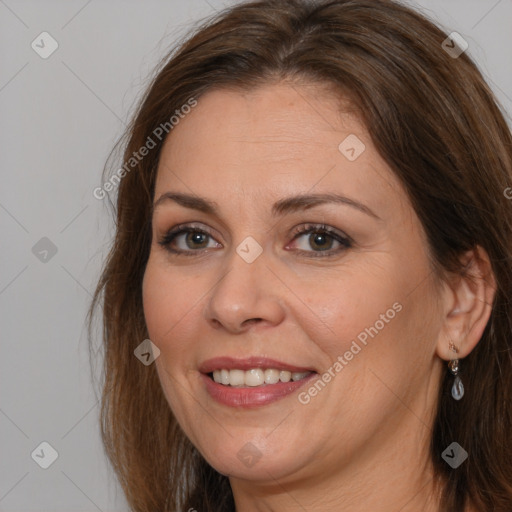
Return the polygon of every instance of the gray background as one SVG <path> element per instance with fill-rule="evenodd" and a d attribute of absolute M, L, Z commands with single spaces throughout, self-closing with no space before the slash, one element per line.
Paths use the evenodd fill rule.
<path fill-rule="evenodd" d="M 85 1 L 0 0 L 0 140 L 2 183 L 0 191 L 0 222 L 2 243 L 0 277 L 1 346 L 0 389 L 0 511 L 120 511 L 128 508 L 103 453 L 98 430 L 98 399 L 91 382 L 84 317 L 113 232 L 106 200 L 95 200 L 91 191 L 101 184 L 101 173 L 106 157 L 126 123 L 152 69 L 172 42 L 184 35 L 195 22 L 230 3 L 217 0 Z M 459 31 L 469 43 L 469 53 L 475 58 L 505 109 L 512 113 L 512 0 L 426 0 L 411 2 L 443 25 L 447 32 Z M 49 443 L 60 455 L 48 469 L 41 469 L 30 456 L 43 440 Z M 42 31 L 48 31 L 60 46 L 48 59 L 41 58 L 30 45 Z M 32 248 L 43 236 L 51 240 L 58 252 L 34 254 Z"/>

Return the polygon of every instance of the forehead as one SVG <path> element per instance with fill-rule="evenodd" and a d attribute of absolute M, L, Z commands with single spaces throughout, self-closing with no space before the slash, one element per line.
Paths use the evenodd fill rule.
<path fill-rule="evenodd" d="M 162 149 L 156 185 L 156 195 L 169 188 L 233 202 L 240 193 L 261 201 L 268 195 L 274 199 L 284 195 L 313 192 L 338 192 L 365 198 L 376 206 L 385 207 L 391 193 L 398 202 L 404 194 L 396 178 L 376 151 L 365 127 L 359 120 L 354 110 L 324 87 L 278 84 L 260 87 L 249 91 L 215 90 L 208 92 L 198 100 L 198 105 L 173 128 Z"/>
<path fill-rule="evenodd" d="M 258 161 L 272 160 L 284 162 L 288 159 L 296 159 L 314 152 L 318 158 L 329 155 L 344 132 L 358 132 L 361 138 L 367 138 L 366 131 L 355 115 L 340 110 L 340 101 L 332 95 L 327 95 L 325 88 L 318 86 L 302 86 L 282 84 L 276 84 L 253 89 L 249 91 L 215 90 L 207 93 L 199 99 L 198 106 L 175 127 L 166 141 L 166 146 L 179 156 L 194 150 L 194 154 L 187 154 L 188 159 L 209 153 L 218 159 L 234 157 L 233 152 L 248 160 L 255 155 Z"/>

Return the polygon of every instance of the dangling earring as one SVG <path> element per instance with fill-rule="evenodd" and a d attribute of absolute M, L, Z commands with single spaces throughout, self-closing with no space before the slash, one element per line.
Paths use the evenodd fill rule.
<path fill-rule="evenodd" d="M 455 377 L 452 387 L 451 391 L 452 397 L 456 400 L 460 400 L 464 395 L 464 387 L 462 382 L 458 374 L 459 370 L 459 359 L 455 358 L 448 363 L 448 367 L 451 372 Z M 458 353 L 457 349 L 451 341 L 450 343 L 450 348 L 453 352 Z"/>

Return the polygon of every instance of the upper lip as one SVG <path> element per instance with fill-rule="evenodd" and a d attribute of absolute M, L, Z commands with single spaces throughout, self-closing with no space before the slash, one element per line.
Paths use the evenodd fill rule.
<path fill-rule="evenodd" d="M 257 368 L 268 369 L 275 369 L 293 372 L 314 372 L 315 370 L 311 368 L 293 365 L 277 360 L 258 356 L 240 359 L 224 356 L 226 357 L 216 357 L 203 362 L 199 367 L 199 371 L 205 374 L 210 373 L 216 370 L 227 369 L 236 369 L 245 370 L 245 371 Z"/>

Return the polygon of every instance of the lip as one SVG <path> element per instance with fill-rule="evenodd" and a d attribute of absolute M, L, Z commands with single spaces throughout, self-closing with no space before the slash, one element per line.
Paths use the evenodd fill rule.
<path fill-rule="evenodd" d="M 200 376 L 203 381 L 207 391 L 214 400 L 221 404 L 232 407 L 243 408 L 255 408 L 270 404 L 292 394 L 293 393 L 312 379 L 319 376 L 316 372 L 298 381 L 280 382 L 259 387 L 244 387 L 236 388 L 217 383 L 205 373 L 201 373 Z M 223 368 L 228 369 L 224 366 Z"/>
<path fill-rule="evenodd" d="M 319 374 L 313 368 L 293 365 L 278 360 L 256 356 L 240 359 L 225 356 L 210 359 L 202 363 L 199 368 L 203 382 L 210 396 L 217 402 L 231 407 L 246 408 L 252 408 L 266 405 L 281 399 L 293 393 Z M 251 387 L 232 387 L 217 383 L 208 375 L 215 370 L 225 369 L 229 370 L 236 369 L 247 371 L 255 368 L 268 369 L 274 369 L 293 372 L 312 372 L 310 375 L 298 381 L 282 382 L 263 386 Z"/>
<path fill-rule="evenodd" d="M 307 372 L 305 371 L 317 372 L 312 368 L 291 365 L 280 361 L 263 357 L 251 357 L 242 359 L 238 359 L 230 357 L 217 357 L 203 362 L 199 367 L 199 371 L 203 374 L 207 374 L 213 372 L 214 370 L 229 369 L 238 369 L 246 371 L 257 368 L 266 369 L 274 369 L 295 372 Z"/>

